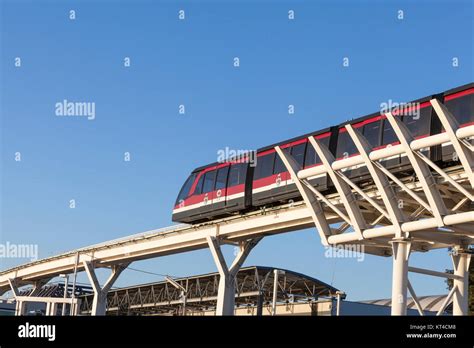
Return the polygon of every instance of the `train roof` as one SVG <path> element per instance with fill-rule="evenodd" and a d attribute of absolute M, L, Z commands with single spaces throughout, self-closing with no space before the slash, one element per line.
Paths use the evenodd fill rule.
<path fill-rule="evenodd" d="M 289 143 L 294 142 L 313 135 L 313 136 L 330 132 L 333 127 L 337 127 L 339 128 L 349 123 L 352 124 L 361 122 L 369 118 L 380 116 L 381 112 L 380 111 L 363 116 L 353 119 L 347 120 L 337 125 L 320 130 L 311 132 L 306 134 L 282 141 L 263 147 L 256 149 L 257 153 L 259 153 L 273 148 L 276 146 L 280 146 Z M 425 97 L 410 101 L 410 103 L 422 103 L 430 100 L 433 98 L 450 95 L 466 89 L 474 88 L 474 82 L 472 82 L 467 84 L 450 89 L 440 93 L 430 95 Z M 192 173 L 198 172 L 206 168 L 220 164 L 218 161 L 213 163 L 209 164 L 195 168 Z M 229 159 L 229 161 L 236 161 L 247 156 L 244 154 L 239 156 Z"/>

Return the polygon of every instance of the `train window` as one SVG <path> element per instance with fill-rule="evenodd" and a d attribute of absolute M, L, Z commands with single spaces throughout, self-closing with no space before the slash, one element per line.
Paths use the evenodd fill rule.
<path fill-rule="evenodd" d="M 415 110 L 419 112 L 413 112 L 413 111 L 409 114 L 405 114 L 402 119 L 402 122 L 406 125 L 413 137 L 418 137 L 430 134 L 431 114 L 431 105 L 423 108 Z"/>
<path fill-rule="evenodd" d="M 228 166 L 218 169 L 217 174 L 216 182 L 215 186 L 215 190 L 217 190 L 225 188 L 227 183 L 227 179 L 229 168 L 229 166 Z"/>
<path fill-rule="evenodd" d="M 365 124 L 363 127 L 362 133 L 372 147 L 376 147 L 379 146 L 380 130 L 380 125 L 381 121 L 379 120 L 377 121 Z"/>
<path fill-rule="evenodd" d="M 187 198 L 189 194 L 189 192 L 195 180 L 196 176 L 196 174 L 191 174 L 188 178 L 183 186 L 180 191 L 176 201 L 176 205 L 177 204 L 181 203 L 179 202 Z"/>
<path fill-rule="evenodd" d="M 217 171 L 213 170 L 208 172 L 204 175 L 204 180 L 203 189 L 202 193 L 207 193 L 213 191 L 216 177 L 216 172 Z"/>
<path fill-rule="evenodd" d="M 262 156 L 259 156 L 257 160 L 257 165 L 255 169 L 255 174 L 253 178 L 258 179 L 266 177 L 271 176 L 273 172 L 274 161 L 275 157 L 275 152 Z"/>
<path fill-rule="evenodd" d="M 228 187 L 230 187 L 241 184 L 245 183 L 245 180 L 247 168 L 247 163 L 241 163 L 232 165 L 231 166 L 229 173 L 228 183 Z"/>
<path fill-rule="evenodd" d="M 293 146 L 291 149 L 291 154 L 295 159 L 300 166 L 301 167 L 303 167 L 304 162 L 305 150 L 307 142 Z"/>
<path fill-rule="evenodd" d="M 193 194 L 196 195 L 198 195 L 202 193 L 202 189 L 205 175 L 201 175 L 198 182 L 196 186 Z"/>
<path fill-rule="evenodd" d="M 467 123 L 470 123 L 474 121 L 474 94 L 467 95 L 446 101 L 445 104 L 448 109 L 453 115 L 457 120 L 460 125 L 463 125 Z"/>
<path fill-rule="evenodd" d="M 306 147 L 305 163 L 305 167 L 307 167 L 315 164 L 321 162 L 321 161 L 314 148 L 311 144 L 308 144 L 307 149 Z"/>
<path fill-rule="evenodd" d="M 336 156 L 339 160 L 339 158 L 344 158 L 354 154 L 357 153 L 357 149 L 355 145 L 352 140 L 352 139 L 347 131 L 341 132 L 341 129 L 339 132 L 337 146 Z"/>
<path fill-rule="evenodd" d="M 274 167 L 273 174 L 278 174 L 286 171 L 286 168 L 281 158 L 278 154 L 275 154 L 275 162 Z M 284 152 L 288 153 L 288 149 L 282 149 Z"/>
<path fill-rule="evenodd" d="M 384 119 L 383 122 L 382 144 L 382 145 L 386 145 L 394 143 L 398 141 L 398 139 L 390 123 L 387 119 Z"/>
<path fill-rule="evenodd" d="M 321 163 L 321 159 L 320 158 L 317 154 L 312 144 L 308 142 L 307 144 L 305 158 L 305 164 L 304 166 L 305 168 L 313 165 Z M 321 143 L 327 147 L 328 147 L 330 138 L 329 136 L 318 140 L 321 142 L 319 143 Z"/>

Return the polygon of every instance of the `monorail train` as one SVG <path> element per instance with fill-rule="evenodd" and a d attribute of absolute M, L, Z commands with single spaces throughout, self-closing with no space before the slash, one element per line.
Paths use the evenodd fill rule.
<path fill-rule="evenodd" d="M 389 122 L 380 111 L 333 127 L 311 133 L 262 148 L 257 150 L 255 168 L 244 156 L 224 163 L 215 163 L 197 168 L 192 172 L 179 192 L 173 211 L 172 220 L 178 222 L 195 223 L 245 212 L 267 206 L 300 199 L 300 195 L 284 165 L 274 148 L 278 145 L 293 156 L 303 169 L 319 165 L 321 161 L 307 138 L 312 135 L 328 147 L 336 159 L 357 155 L 357 150 L 344 126 L 350 124 L 361 132 L 369 142 L 374 150 L 397 144 L 397 138 Z M 429 101 L 435 98 L 445 105 L 462 127 L 474 124 L 474 82 L 460 87 L 413 101 L 406 105 L 415 105 L 417 113 L 415 118 L 412 107 L 402 107 L 392 111 L 395 117 L 399 117 L 416 139 L 443 132 L 443 128 Z M 421 149 L 432 161 L 443 166 L 456 164 L 452 146 L 448 144 L 444 144 Z M 413 175 L 413 170 L 406 156 L 398 155 L 380 162 L 398 176 Z M 354 182 L 370 181 L 367 168 L 362 165 L 346 169 L 344 173 Z M 321 192 L 330 191 L 333 187 L 326 174 L 308 178 L 309 182 Z"/>

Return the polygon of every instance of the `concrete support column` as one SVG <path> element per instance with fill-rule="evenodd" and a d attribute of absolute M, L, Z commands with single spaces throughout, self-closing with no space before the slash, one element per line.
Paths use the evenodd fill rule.
<path fill-rule="evenodd" d="M 15 316 L 21 316 L 25 314 L 26 308 L 26 304 L 25 302 L 18 299 L 18 297 L 20 294 L 18 289 L 19 285 L 16 279 L 10 279 L 8 280 L 10 287 L 10 288 L 16 300 L 15 311 Z"/>
<path fill-rule="evenodd" d="M 92 306 L 91 315 L 106 315 L 107 297 L 108 292 L 123 270 L 127 268 L 130 263 L 123 264 L 117 265 L 112 266 L 112 272 L 102 288 L 97 279 L 92 263 L 88 261 L 84 261 L 83 264 L 89 279 L 94 291 L 93 305 Z"/>
<path fill-rule="evenodd" d="M 234 315 L 235 299 L 235 278 L 241 266 L 250 252 L 261 239 L 262 237 L 239 243 L 240 250 L 234 261 L 230 267 L 227 267 L 227 265 L 221 250 L 219 241 L 216 237 L 208 236 L 206 238 L 213 257 L 219 272 L 220 278 L 219 280 L 218 295 L 216 310 L 216 315 Z"/>
<path fill-rule="evenodd" d="M 453 298 L 453 315 L 468 315 L 468 300 L 469 292 L 468 294 L 469 276 L 469 267 L 471 255 L 465 252 L 461 249 L 457 250 L 451 255 L 454 268 L 454 273 L 458 278 L 453 279 L 453 285 L 456 289 Z"/>
<path fill-rule="evenodd" d="M 408 263 L 411 246 L 411 242 L 406 239 L 395 239 L 392 241 L 393 257 L 393 266 L 392 289 L 392 300 L 391 315 L 407 315 L 407 297 L 408 275 Z"/>
<path fill-rule="evenodd" d="M 232 275 L 226 274 L 228 275 L 220 275 L 219 285 L 218 290 L 218 297 L 216 311 L 216 315 L 234 315 L 235 301 L 235 279 Z"/>

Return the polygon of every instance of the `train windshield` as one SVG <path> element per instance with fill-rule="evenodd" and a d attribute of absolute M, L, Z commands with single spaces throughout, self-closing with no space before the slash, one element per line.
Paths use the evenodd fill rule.
<path fill-rule="evenodd" d="M 190 190 L 194 181 L 196 177 L 196 174 L 191 174 L 188 178 L 185 183 L 181 189 L 177 199 L 175 205 L 178 205 L 180 202 L 181 201 L 188 197 Z"/>

